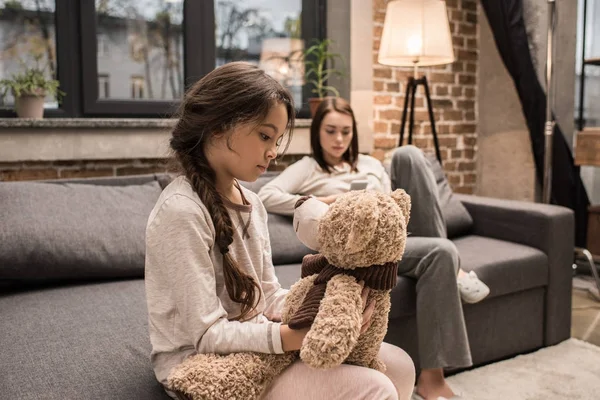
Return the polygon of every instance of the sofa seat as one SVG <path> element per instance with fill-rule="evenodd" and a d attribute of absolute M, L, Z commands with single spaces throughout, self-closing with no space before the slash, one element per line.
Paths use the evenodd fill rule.
<path fill-rule="evenodd" d="M 470 235 L 453 240 L 461 257 L 461 267 L 467 271 L 475 270 L 478 275 L 490 288 L 490 295 L 485 300 L 534 288 L 546 286 L 548 282 L 547 257 L 543 252 L 534 248 L 519 244 L 475 235 Z M 399 277 L 397 285 L 392 291 L 392 305 L 390 313 L 390 319 L 399 318 L 414 315 L 416 311 L 416 300 L 415 279 Z"/>
<path fill-rule="evenodd" d="M 535 248 L 516 243 L 474 235 L 470 235 L 453 240 L 461 257 L 461 267 L 467 271 L 475 271 L 480 279 L 489 284 L 490 290 L 489 298 L 510 294 L 538 287 L 546 286 L 548 282 L 548 262 L 547 255 Z"/>
<path fill-rule="evenodd" d="M 93 399 L 169 399 L 154 377 L 149 358 L 151 348 L 148 336 L 147 319 L 143 279 L 101 282 L 100 283 L 76 284 L 7 293 L 0 296 L 2 352 L 0 359 L 2 398 L 11 399 L 32 399 L 59 400 L 80 398 Z"/>

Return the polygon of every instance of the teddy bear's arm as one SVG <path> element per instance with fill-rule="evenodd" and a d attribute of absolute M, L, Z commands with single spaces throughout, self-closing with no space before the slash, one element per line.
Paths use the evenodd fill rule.
<path fill-rule="evenodd" d="M 385 372 L 386 366 L 378 357 L 381 344 L 387 331 L 389 312 L 391 304 L 390 299 L 390 290 L 371 290 L 367 301 L 368 303 L 375 302 L 375 309 L 370 320 L 371 324 L 367 330 L 361 334 L 356 344 L 351 353 L 345 361 L 345 363 L 367 367 L 375 369 L 381 372 Z"/>
<path fill-rule="evenodd" d="M 322 369 L 330 368 L 341 364 L 348 356 L 357 342 L 362 324 L 362 314 L 363 308 L 361 295 L 362 289 L 354 277 L 343 274 L 335 275 L 328 283 L 325 294 L 320 304 L 318 313 L 309 331 L 304 339 L 300 353 L 301 359 L 311 367 Z"/>
<path fill-rule="evenodd" d="M 291 319 L 296 313 L 302 304 L 307 293 L 314 285 L 314 281 L 318 275 L 316 274 L 303 278 L 291 286 L 290 290 L 286 296 L 282 312 L 282 322 L 287 325 Z"/>

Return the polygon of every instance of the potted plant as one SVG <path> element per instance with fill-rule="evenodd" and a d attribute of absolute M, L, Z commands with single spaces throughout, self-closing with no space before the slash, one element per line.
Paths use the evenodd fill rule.
<path fill-rule="evenodd" d="M 44 98 L 49 95 L 55 97 L 58 101 L 66 94 L 59 89 L 59 81 L 46 78 L 43 68 L 35 67 L 26 67 L 20 72 L 12 75 L 10 79 L 6 79 L 0 80 L 0 95 L 4 99 L 10 92 L 15 99 L 15 110 L 19 118 L 43 118 L 44 106 Z"/>
<path fill-rule="evenodd" d="M 344 76 L 344 68 L 336 68 L 335 62 L 338 61 L 344 64 L 344 59 L 340 54 L 331 52 L 330 48 L 334 42 L 330 39 L 316 40 L 315 43 L 304 51 L 304 59 L 306 71 L 305 74 L 306 81 L 314 87 L 310 91 L 317 96 L 309 98 L 309 104 L 311 116 L 313 116 L 321 101 L 330 93 L 337 97 L 340 92 L 334 87 L 327 84 L 328 79 L 333 76 Z"/>

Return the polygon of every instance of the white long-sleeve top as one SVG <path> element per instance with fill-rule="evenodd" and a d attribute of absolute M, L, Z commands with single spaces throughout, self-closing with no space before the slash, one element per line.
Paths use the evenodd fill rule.
<path fill-rule="evenodd" d="M 314 158 L 307 156 L 286 168 L 283 172 L 260 189 L 258 195 L 267 210 L 273 213 L 285 215 L 293 215 L 295 204 L 301 196 L 311 195 L 321 197 L 348 192 L 352 181 L 359 180 L 368 180 L 367 189 L 387 193 L 391 193 L 391 182 L 381 162 L 373 157 L 359 153 L 357 165 L 357 171 L 352 171 L 350 165 L 346 163 L 341 166 L 333 168 L 331 173 L 322 170 Z"/>
<path fill-rule="evenodd" d="M 274 273 L 267 224 L 267 213 L 256 194 L 242 187 L 242 194 L 248 204 L 241 205 L 225 202 L 234 225 L 234 238 L 228 250 L 242 270 L 254 278 L 261 288 L 260 300 L 252 318 L 244 322 L 230 320 L 240 315 L 241 306 L 230 299 L 224 282 L 222 257 L 215 241 L 215 229 L 207 209 L 195 192 L 186 178 L 178 177 L 163 191 L 149 217 L 146 232 L 146 250 L 145 279 L 150 339 L 152 346 L 151 359 L 158 382 L 165 384 L 170 371 L 188 356 L 197 353 L 213 353 L 226 354 L 234 352 L 249 351 L 268 353 L 283 353 L 280 332 L 280 323 L 272 322 L 280 314 L 287 290 L 282 289 Z"/>

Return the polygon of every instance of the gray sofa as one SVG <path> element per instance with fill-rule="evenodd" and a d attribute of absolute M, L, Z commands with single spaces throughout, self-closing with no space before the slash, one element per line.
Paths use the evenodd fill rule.
<path fill-rule="evenodd" d="M 10 399 L 168 399 L 156 382 L 150 364 L 143 276 L 144 250 L 144 231 L 147 217 L 167 180 L 167 176 L 148 175 L 142 176 L 43 182 L 0 182 L 0 397 Z M 448 229 L 460 252 L 463 269 L 475 271 L 492 288 L 489 298 L 478 304 L 464 306 L 473 359 L 477 366 L 557 343 L 570 336 L 571 258 L 573 243 L 573 216 L 569 210 L 559 207 L 460 195 L 445 203 L 447 220 L 453 226 L 452 207 L 465 205 L 469 218 Z M 393 290 L 389 329 L 385 340 L 402 347 L 418 361 L 415 316 L 415 281 L 400 277 L 397 287 Z M 299 278 L 299 262 L 308 251 L 296 238 L 288 218 L 270 214 L 269 226 L 276 273 L 285 287 Z M 247 187 L 256 190 L 271 177 L 266 176 Z"/>

